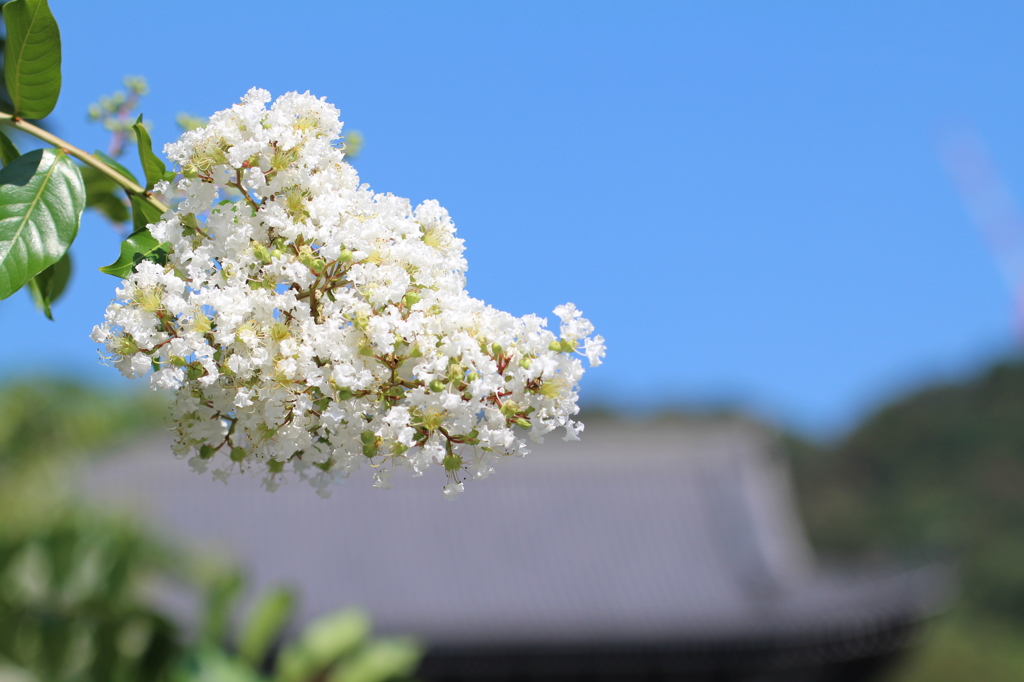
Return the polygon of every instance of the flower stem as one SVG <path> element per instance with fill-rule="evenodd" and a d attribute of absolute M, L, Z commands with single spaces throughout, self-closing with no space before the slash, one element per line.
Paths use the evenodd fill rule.
<path fill-rule="evenodd" d="M 167 206 L 155 198 L 142 187 L 128 179 L 99 159 L 45 130 L 11 114 L 0 112 L 0 125 L 6 125 L 29 134 L 59 148 L 108 177 L 122 187 L 131 195 L 136 195 L 163 213 L 169 210 Z"/>

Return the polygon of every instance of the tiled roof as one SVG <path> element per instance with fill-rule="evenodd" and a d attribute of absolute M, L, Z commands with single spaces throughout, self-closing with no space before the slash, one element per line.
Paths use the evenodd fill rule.
<path fill-rule="evenodd" d="M 932 612 L 937 591 L 937 575 L 924 571 L 872 576 L 823 574 L 817 571 L 794 508 L 786 468 L 770 454 L 768 435 L 743 422 L 598 422 L 590 423 L 579 444 L 552 439 L 526 458 L 503 462 L 489 479 L 467 482 L 465 493 L 453 502 L 442 498 L 443 471 L 417 479 L 396 474 L 392 490 L 371 489 L 369 475 L 356 475 L 324 500 L 296 481 L 271 494 L 260 489 L 258 479 L 235 475 L 226 486 L 191 473 L 184 462 L 173 459 L 163 436 L 137 448 L 134 459 L 103 462 L 90 476 L 90 494 L 125 500 L 179 537 L 225 550 L 249 569 L 257 590 L 285 581 L 302 592 L 304 619 L 351 604 L 368 608 L 379 631 L 413 633 L 432 644 L 588 644 L 599 642 L 782 640 L 813 635 L 826 640 L 868 633 L 891 622 L 911 622 Z"/>

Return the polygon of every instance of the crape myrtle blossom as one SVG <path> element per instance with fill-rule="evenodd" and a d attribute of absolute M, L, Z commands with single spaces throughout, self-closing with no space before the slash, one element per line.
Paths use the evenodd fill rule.
<path fill-rule="evenodd" d="M 344 158 L 338 109 L 308 94 L 288 93 L 271 104 L 267 91 L 253 89 L 237 104 L 164 148 L 166 156 L 181 168 L 175 183 L 161 182 L 155 189 L 174 207 L 149 229 L 158 240 L 171 244 L 165 264 L 145 261 L 123 282 L 92 338 L 105 346 L 107 359 L 129 378 L 150 374 L 151 387 L 173 391 L 172 419 L 176 433 L 175 451 L 201 472 L 212 466 L 218 479 L 234 470 L 261 469 L 268 489 L 278 486 L 286 469 L 311 482 L 324 495 L 326 485 L 365 464 L 373 466 L 377 486 L 385 486 L 397 466 L 420 474 L 434 464 L 447 472 L 446 496 L 461 492 L 465 476 L 483 477 L 499 456 L 527 453 L 526 433 L 535 441 L 560 426 L 570 441 L 584 428 L 574 420 L 583 355 L 596 366 L 604 355 L 603 340 L 572 303 L 557 307 L 561 328 L 557 337 L 539 316 L 514 317 L 466 294 L 463 245 L 446 210 L 431 200 L 413 208 L 407 199 L 371 192 Z"/>

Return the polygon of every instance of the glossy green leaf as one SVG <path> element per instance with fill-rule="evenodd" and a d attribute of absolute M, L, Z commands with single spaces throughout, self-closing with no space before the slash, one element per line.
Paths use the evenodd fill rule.
<path fill-rule="evenodd" d="M 51 305 L 58 299 L 65 289 L 72 271 L 70 255 L 66 252 L 63 257 L 54 264 L 45 269 L 28 282 L 28 288 L 36 305 L 45 315 L 48 319 L 53 320 Z"/>
<path fill-rule="evenodd" d="M 137 137 L 137 145 L 146 181 L 146 191 L 151 191 L 156 182 L 168 178 L 169 174 L 163 161 L 153 152 L 151 139 L 148 132 L 142 124 L 143 117 L 140 115 L 133 127 Z"/>
<path fill-rule="evenodd" d="M 0 160 L 3 166 L 7 166 L 17 158 L 20 156 L 20 153 L 7 135 L 0 131 Z"/>
<path fill-rule="evenodd" d="M 82 213 L 85 207 L 85 186 L 77 166 L 64 152 L 53 149 L 29 151 L 0 170 L 0 299 L 8 297 L 46 268 L 58 261 L 65 253 L 77 234 Z"/>
<path fill-rule="evenodd" d="M 160 211 L 141 197 L 133 194 L 129 196 L 132 209 L 133 225 L 133 230 L 137 231 L 141 229 L 145 229 L 149 225 L 160 221 L 162 215 Z"/>
<path fill-rule="evenodd" d="M 259 668 L 267 657 L 270 648 L 278 637 L 292 613 L 296 598 L 292 591 L 285 588 L 278 588 L 265 593 L 254 606 L 246 619 L 240 636 L 238 651 L 239 655 L 255 668 Z"/>
<path fill-rule="evenodd" d="M 119 258 L 112 264 L 99 268 L 101 272 L 123 279 L 129 276 L 134 270 L 138 263 L 147 260 L 164 264 L 171 244 L 158 242 L 152 235 L 146 227 L 134 232 L 121 243 Z"/>
<path fill-rule="evenodd" d="M 93 155 L 101 160 L 120 174 L 127 179 L 136 184 L 140 184 L 136 178 L 128 169 L 111 157 L 103 152 L 96 149 L 93 153 Z"/>
<path fill-rule="evenodd" d="M 6 85 L 17 116 L 38 119 L 47 116 L 56 105 L 61 85 L 61 42 L 58 26 L 45 0 L 13 0 L 3 5 L 3 14 L 7 29 L 7 41 L 5 46 L 4 65 Z"/>

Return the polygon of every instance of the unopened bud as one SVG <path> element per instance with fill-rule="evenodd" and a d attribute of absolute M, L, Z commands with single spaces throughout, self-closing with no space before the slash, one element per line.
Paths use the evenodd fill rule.
<path fill-rule="evenodd" d="M 253 248 L 254 255 L 256 259 L 264 263 L 269 263 L 271 259 L 270 251 L 264 243 L 256 242 Z"/>

